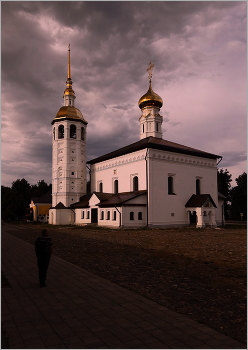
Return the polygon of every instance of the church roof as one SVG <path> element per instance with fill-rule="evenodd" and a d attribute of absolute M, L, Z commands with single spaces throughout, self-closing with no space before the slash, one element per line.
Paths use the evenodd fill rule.
<path fill-rule="evenodd" d="M 185 203 L 185 207 L 203 207 L 204 205 L 207 201 L 208 199 L 213 205 L 213 206 L 217 208 L 217 207 L 214 202 L 210 194 L 201 194 L 199 195 L 193 194 L 186 204 Z"/>
<path fill-rule="evenodd" d="M 98 205 L 100 207 L 114 207 L 120 205 L 122 205 L 126 202 L 139 196 L 146 193 L 146 190 L 142 190 L 140 191 L 130 192 L 126 192 L 115 194 L 111 193 L 93 192 L 93 194 L 80 197 L 80 201 L 71 205 L 72 208 L 88 208 L 89 206 L 89 201 L 92 195 L 95 194 L 98 198 L 100 202 Z"/>
<path fill-rule="evenodd" d="M 171 152 L 175 153 L 179 153 L 201 157 L 210 159 L 214 159 L 221 158 L 221 156 L 216 155 L 196 149 L 179 144 L 158 138 L 150 136 L 150 137 L 145 138 L 138 141 L 129 145 L 109 153 L 94 159 L 87 162 L 89 164 L 93 164 L 97 163 L 117 157 L 137 151 L 143 149 L 148 148 L 162 150 Z"/>

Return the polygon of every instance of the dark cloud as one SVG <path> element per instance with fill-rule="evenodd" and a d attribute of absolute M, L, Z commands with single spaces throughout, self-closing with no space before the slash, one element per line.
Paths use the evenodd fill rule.
<path fill-rule="evenodd" d="M 139 139 L 139 118 L 141 113 L 138 106 L 138 99 L 149 89 L 146 68 L 151 59 L 155 63 L 152 88 L 163 98 L 164 104 L 162 109 L 164 138 L 218 154 L 225 154 L 226 166 L 242 168 L 245 159 L 237 154 L 243 154 L 246 147 L 245 123 L 246 117 L 245 69 L 246 65 L 246 3 L 231 1 L 85 1 L 3 1 L 1 5 L 2 37 L 2 181 L 7 185 L 18 177 L 26 177 L 35 183 L 42 178 L 51 182 L 51 122 L 62 104 L 67 74 L 67 44 L 71 43 L 71 58 L 73 87 L 77 97 L 75 103 L 89 123 L 87 130 L 87 156 L 89 160 Z"/>

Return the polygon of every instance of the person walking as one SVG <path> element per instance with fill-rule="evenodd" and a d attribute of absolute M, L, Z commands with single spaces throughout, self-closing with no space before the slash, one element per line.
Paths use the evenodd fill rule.
<path fill-rule="evenodd" d="M 37 238 L 35 242 L 35 250 L 37 258 L 39 274 L 40 287 L 45 287 L 46 285 L 46 277 L 47 271 L 52 253 L 53 245 L 52 239 L 48 236 L 48 230 L 46 229 L 42 229 L 42 236 L 38 237 Z"/>

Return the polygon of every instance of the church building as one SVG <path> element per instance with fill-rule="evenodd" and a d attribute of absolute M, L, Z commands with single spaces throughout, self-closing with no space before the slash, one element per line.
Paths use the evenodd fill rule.
<path fill-rule="evenodd" d="M 160 110 L 163 104 L 162 98 L 152 90 L 152 63 L 148 68 L 149 87 L 147 92 L 139 99 L 138 103 L 141 113 L 139 120 L 140 125 L 138 141 L 87 162 L 90 169 L 90 179 L 91 189 L 90 193 L 86 193 L 86 136 L 87 122 L 80 111 L 74 106 L 75 94 L 72 88 L 69 46 L 68 55 L 68 74 L 64 96 L 64 106 L 60 108 L 52 123 L 53 142 L 52 173 L 52 208 L 49 213 L 49 224 L 61 225 L 66 224 L 84 225 L 91 224 L 116 228 L 135 227 L 173 227 L 186 226 L 193 224 L 199 227 L 223 225 L 223 198 L 218 197 L 217 180 L 217 165 L 223 157 L 162 139 L 162 126 L 163 118 L 160 114 Z"/>

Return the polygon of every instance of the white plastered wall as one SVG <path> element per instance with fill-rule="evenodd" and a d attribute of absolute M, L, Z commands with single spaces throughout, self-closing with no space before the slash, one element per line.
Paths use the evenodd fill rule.
<path fill-rule="evenodd" d="M 216 160 L 203 158 L 157 150 L 150 149 L 149 152 L 149 187 L 148 200 L 149 204 L 148 221 L 150 226 L 173 226 L 188 225 L 189 221 L 189 215 L 185 205 L 192 195 L 196 193 L 196 178 L 200 179 L 201 194 L 210 194 L 217 206 L 217 177 Z M 173 176 L 174 194 L 168 195 L 168 176 Z"/>
<path fill-rule="evenodd" d="M 139 186 L 139 190 L 146 190 L 146 163 L 145 158 L 146 154 L 146 150 L 142 150 L 140 151 L 132 152 L 132 153 L 95 164 L 91 165 L 91 192 L 99 192 L 99 183 L 102 182 L 103 184 L 103 192 L 108 193 L 114 193 L 114 180 L 118 180 L 118 192 L 129 192 L 133 190 L 133 184 L 132 180 L 134 176 L 138 176 Z"/>

